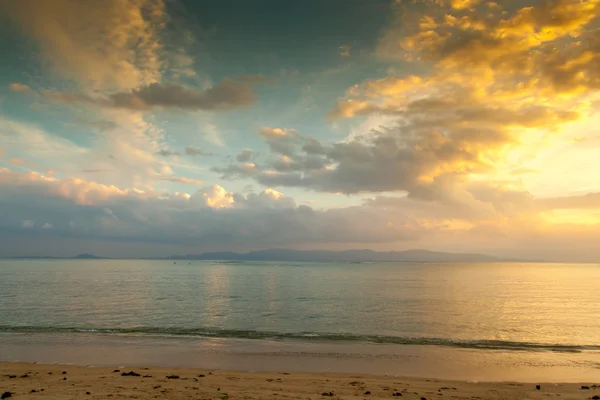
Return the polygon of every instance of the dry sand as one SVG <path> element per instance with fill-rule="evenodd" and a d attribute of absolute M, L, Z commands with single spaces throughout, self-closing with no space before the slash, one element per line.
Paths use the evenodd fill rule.
<path fill-rule="evenodd" d="M 352 374 L 280 373 L 221 371 L 213 371 L 191 368 L 139 367 L 92 367 L 65 365 L 47 365 L 23 363 L 0 363 L 0 395 L 6 392 L 12 393 L 10 399 L 123 399 L 235 399 L 376 399 L 398 397 L 405 399 L 549 399 L 553 398 L 568 399 L 590 399 L 600 396 L 600 387 L 590 383 L 571 384 L 517 383 L 492 383 L 460 382 Z M 131 371 L 141 376 L 122 376 Z M 540 384 L 540 390 L 536 389 L 536 384 Z M 590 387 L 582 390 L 582 385 Z"/>

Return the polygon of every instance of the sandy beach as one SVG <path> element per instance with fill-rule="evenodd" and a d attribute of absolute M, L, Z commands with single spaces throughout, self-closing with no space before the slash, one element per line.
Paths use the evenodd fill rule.
<path fill-rule="evenodd" d="M 149 399 L 153 398 L 182 399 L 318 399 L 326 398 L 349 399 L 372 399 L 398 397 L 409 399 L 545 399 L 557 397 L 564 399 L 597 399 L 600 394 L 600 385 L 583 382 L 578 384 L 510 383 L 465 382 L 379 376 L 360 374 L 332 374 L 222 371 L 191 368 L 140 367 L 92 367 L 68 365 L 19 363 L 0 363 L 0 391 L 6 398 L 25 399 L 45 398 L 52 399 L 90 399 L 123 398 Z"/>

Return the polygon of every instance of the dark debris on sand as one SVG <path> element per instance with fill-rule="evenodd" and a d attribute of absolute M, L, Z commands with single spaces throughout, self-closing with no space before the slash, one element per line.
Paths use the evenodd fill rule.
<path fill-rule="evenodd" d="M 121 376 L 134 376 L 138 377 L 141 376 L 140 374 L 134 371 L 129 371 L 131 372 L 125 372 L 121 373 Z"/>
<path fill-rule="evenodd" d="M 180 379 L 180 376 L 176 375 L 170 375 L 165 377 L 168 379 Z"/>
<path fill-rule="evenodd" d="M 325 396 L 333 397 L 332 396 L 334 395 L 333 392 L 324 392 L 320 395 Z"/>
<path fill-rule="evenodd" d="M 7 392 L 2 393 L 2 396 L 1 394 L 0 399 L 4 399 L 8 398 L 12 396 L 12 393 L 7 391 Z"/>

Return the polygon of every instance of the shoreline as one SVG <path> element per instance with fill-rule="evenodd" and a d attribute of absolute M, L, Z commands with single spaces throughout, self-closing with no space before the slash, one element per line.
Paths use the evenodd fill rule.
<path fill-rule="evenodd" d="M 106 398 L 110 397 L 147 399 L 158 397 L 170 399 L 190 398 L 199 399 L 319 399 L 331 397 L 341 399 L 373 399 L 395 397 L 414 399 L 450 398 L 455 399 L 538 399 L 550 397 L 560 397 L 564 399 L 589 399 L 600 394 L 600 386 L 593 382 L 563 383 L 469 382 L 449 380 L 339 373 L 250 372 L 178 367 L 150 367 L 146 366 L 126 367 L 119 366 L 99 367 L 76 365 L 0 362 L 0 381 L 2 393 L 10 392 L 14 398 Z M 124 375 L 134 371 L 134 376 Z M 590 389 L 580 389 L 583 384 Z"/>
<path fill-rule="evenodd" d="M 541 351 L 511 351 L 466 349 L 432 346 L 397 345 L 348 342 L 331 342 L 182 337 L 168 337 L 89 334 L 81 333 L 11 334 L 0 334 L 0 362 L 22 362 L 46 364 L 109 366 L 151 366 L 159 368 L 193 368 L 228 371 L 256 372 L 283 371 L 296 374 L 308 373 L 317 374 L 338 373 L 380 376 L 407 377 L 453 381 L 509 382 L 531 383 L 536 382 L 572 383 L 600 380 L 600 352 L 560 353 Z"/>

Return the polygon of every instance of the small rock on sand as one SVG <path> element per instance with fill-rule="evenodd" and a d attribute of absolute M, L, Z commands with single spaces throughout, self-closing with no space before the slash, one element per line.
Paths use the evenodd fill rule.
<path fill-rule="evenodd" d="M 142 376 L 139 373 L 132 371 L 128 372 L 125 372 L 121 373 L 121 376 L 138 376 L 136 377 Z"/>
<path fill-rule="evenodd" d="M 168 379 L 177 379 L 181 378 L 177 375 L 170 375 L 165 377 Z"/>
<path fill-rule="evenodd" d="M 7 391 L 8 392 L 4 392 L 0 397 L 0 399 L 4 399 L 8 398 L 12 396 L 12 393 Z"/>
<path fill-rule="evenodd" d="M 539 390 L 541 390 L 541 385 L 536 385 L 536 389 Z"/>

